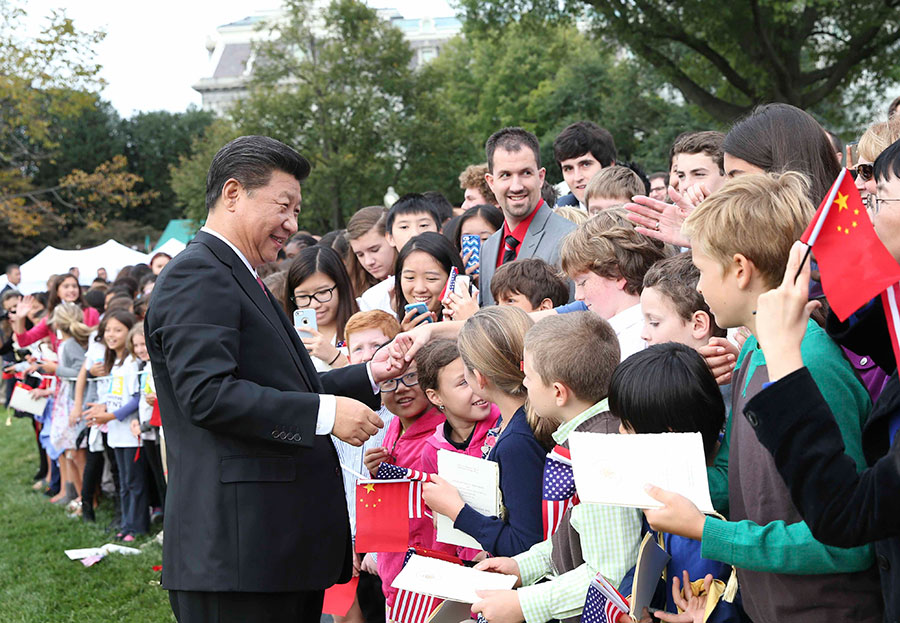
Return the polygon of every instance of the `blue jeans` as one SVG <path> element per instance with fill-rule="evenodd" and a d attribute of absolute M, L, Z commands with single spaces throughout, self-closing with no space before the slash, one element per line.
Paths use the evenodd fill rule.
<path fill-rule="evenodd" d="M 135 454 L 139 448 L 133 447 L 113 448 L 119 473 L 122 517 L 121 533 L 144 534 L 149 531 L 149 506 L 146 477 L 147 470 L 142 453 L 135 463 Z"/>

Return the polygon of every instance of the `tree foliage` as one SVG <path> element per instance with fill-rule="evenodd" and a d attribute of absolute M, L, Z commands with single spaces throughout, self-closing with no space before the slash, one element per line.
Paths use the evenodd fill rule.
<path fill-rule="evenodd" d="M 273 25 L 275 40 L 259 45 L 249 99 L 238 104 L 233 114 L 243 133 L 267 134 L 295 147 L 309 159 L 314 171 L 304 188 L 302 225 L 315 228 L 337 227 L 360 206 L 379 203 L 387 187 L 396 183 L 405 157 L 405 146 L 400 138 L 406 124 L 413 122 L 412 104 L 414 81 L 410 63 L 412 54 L 400 31 L 378 17 L 375 12 L 357 0 L 333 0 L 320 14 L 311 0 L 287 0 L 283 19 Z"/>
<path fill-rule="evenodd" d="M 176 198 L 176 204 L 183 212 L 184 217 L 189 218 L 200 224 L 205 221 L 207 213 L 205 201 L 207 171 L 214 156 L 221 147 L 241 134 L 230 120 L 224 119 L 217 119 L 208 126 L 202 135 L 194 139 L 189 153 L 181 155 L 176 162 L 170 165 L 171 186 Z"/>
<path fill-rule="evenodd" d="M 900 3 L 896 0 L 805 0 L 737 0 L 726 5 L 712 0 L 673 2 L 666 0 L 539 0 L 461 0 L 468 27 L 474 33 L 490 31 L 510 22 L 533 24 L 548 20 L 568 20 L 574 17 L 588 19 L 599 36 L 624 47 L 661 73 L 685 98 L 722 122 L 729 122 L 761 102 L 780 101 L 825 113 L 833 124 L 847 122 L 847 102 L 871 105 L 885 86 L 899 78 L 895 57 L 900 48 Z"/>

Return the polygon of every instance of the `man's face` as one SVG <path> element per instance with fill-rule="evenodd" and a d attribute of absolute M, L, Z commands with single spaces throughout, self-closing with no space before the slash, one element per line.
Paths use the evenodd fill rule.
<path fill-rule="evenodd" d="M 233 232 L 237 240 L 232 242 L 242 251 L 250 264 L 254 267 L 277 260 L 279 251 L 287 239 L 298 230 L 297 219 L 300 212 L 301 192 L 300 183 L 291 175 L 282 171 L 275 170 L 265 186 L 248 191 L 239 184 L 219 201 L 223 204 L 214 209 L 228 209 L 234 212 Z M 226 181 L 226 191 L 230 184 Z"/>
<path fill-rule="evenodd" d="M 658 177 L 651 180 L 650 197 L 659 201 L 666 201 L 667 197 L 667 188 L 665 183 L 665 179 L 661 177 Z"/>
<path fill-rule="evenodd" d="M 583 203 L 584 193 L 587 184 L 593 176 L 603 168 L 590 152 L 580 156 L 560 161 L 560 166 L 563 174 L 564 180 L 579 202 Z"/>
<path fill-rule="evenodd" d="M 7 274 L 8 282 L 13 285 L 18 285 L 21 280 L 21 272 L 19 268 L 12 268 Z"/>
<path fill-rule="evenodd" d="M 496 198 L 508 224 L 513 227 L 526 218 L 533 212 L 541 198 L 541 189 L 545 175 L 545 169 L 538 168 L 535 156 L 530 148 L 524 146 L 517 151 L 508 151 L 502 148 L 496 149 L 493 155 L 493 173 L 486 174 L 486 179 Z"/>
<path fill-rule="evenodd" d="M 107 272 L 105 268 L 99 268 L 97 272 L 97 277 L 104 280 L 108 280 L 108 276 Z"/>
<path fill-rule="evenodd" d="M 713 158 L 701 152 L 696 154 L 678 153 L 675 158 L 677 165 L 679 187 L 683 192 L 695 184 L 702 183 L 710 193 L 715 192 L 726 180 Z"/>
<path fill-rule="evenodd" d="M 80 270 L 76 267 L 72 267 L 69 271 L 69 273 L 77 278 L 80 277 Z"/>
<path fill-rule="evenodd" d="M 477 205 L 488 204 L 493 204 L 494 200 L 488 200 L 488 198 L 482 195 L 481 191 L 477 188 L 465 188 L 464 201 L 460 208 L 464 211 Z"/>
<path fill-rule="evenodd" d="M 397 216 L 393 222 L 391 230 L 388 234 L 388 240 L 393 247 L 399 252 L 411 238 L 425 232 L 429 231 L 439 233 L 437 225 L 431 214 L 424 212 L 415 212 Z"/>
<path fill-rule="evenodd" d="M 900 201 L 885 201 L 880 203 L 878 211 L 872 218 L 876 233 L 895 259 L 900 258 Z M 877 191 L 877 198 L 892 200 L 900 199 L 900 177 L 894 176 L 888 180 L 882 179 L 878 180 Z"/>
<path fill-rule="evenodd" d="M 681 343 L 697 349 L 706 342 L 698 343 L 691 330 L 691 323 L 680 316 L 671 299 L 652 287 L 645 287 L 641 295 L 641 308 L 644 319 L 644 327 L 640 337 L 650 345 L 672 342 Z"/>

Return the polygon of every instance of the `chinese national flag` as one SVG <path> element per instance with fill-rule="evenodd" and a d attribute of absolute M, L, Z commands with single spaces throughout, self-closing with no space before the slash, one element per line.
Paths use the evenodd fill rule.
<path fill-rule="evenodd" d="M 811 245 L 820 271 L 823 290 L 832 309 L 841 321 L 845 321 L 853 313 L 892 284 L 900 281 L 900 266 L 878 238 L 851 176 L 844 169 L 820 206 L 811 223 L 801 238 L 802 242 Z"/>
<path fill-rule="evenodd" d="M 363 481 L 356 485 L 356 552 L 402 552 L 407 550 L 409 541 L 409 500 L 410 482 L 406 480 L 383 482 Z"/>

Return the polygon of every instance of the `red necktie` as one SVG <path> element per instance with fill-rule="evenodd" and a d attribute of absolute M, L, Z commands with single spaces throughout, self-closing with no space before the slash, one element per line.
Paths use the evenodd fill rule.
<path fill-rule="evenodd" d="M 258 277 L 257 275 L 256 280 L 266 296 L 267 300 L 268 298 L 268 293 L 263 282 L 259 276 Z"/>

